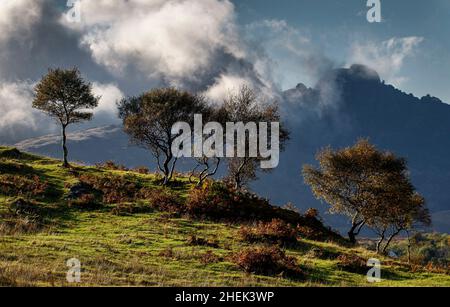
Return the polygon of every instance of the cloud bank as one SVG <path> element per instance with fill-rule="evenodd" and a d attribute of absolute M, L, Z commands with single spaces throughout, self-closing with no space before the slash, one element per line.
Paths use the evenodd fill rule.
<path fill-rule="evenodd" d="M 46 72 L 49 67 L 78 67 L 84 76 L 93 83 L 94 94 L 103 96 L 92 125 L 116 121 L 115 102 L 127 95 L 136 95 L 153 87 L 164 86 L 175 86 L 202 93 L 213 101 L 220 102 L 229 92 L 244 84 L 254 88 L 265 99 L 281 99 L 284 78 L 312 83 L 337 65 L 324 55 L 309 36 L 282 20 L 263 20 L 244 27 L 238 25 L 235 8 L 231 0 L 95 0 L 80 0 L 81 23 L 70 23 L 65 17 L 65 11 L 52 0 L 0 0 L 0 81 L 2 92 L 0 103 L 1 125 L 0 142 L 16 138 L 33 137 L 54 129 L 53 122 L 41 114 L 31 109 L 32 87 Z M 403 80 L 400 74 L 405 58 L 412 54 L 422 39 L 417 37 L 391 39 L 379 45 L 372 43 L 354 43 L 348 61 L 366 64 L 377 69 L 384 78 L 396 82 Z"/>
<path fill-rule="evenodd" d="M 407 78 L 401 75 L 401 69 L 403 68 L 405 60 L 416 52 L 417 47 L 422 43 L 424 39 L 423 37 L 411 36 L 412 37 L 394 38 L 379 43 L 371 41 L 363 43 L 359 42 L 355 42 L 351 47 L 349 58 L 347 62 L 348 66 L 355 63 L 366 65 L 374 69 L 389 83 L 391 83 L 397 87 L 407 80 Z"/>

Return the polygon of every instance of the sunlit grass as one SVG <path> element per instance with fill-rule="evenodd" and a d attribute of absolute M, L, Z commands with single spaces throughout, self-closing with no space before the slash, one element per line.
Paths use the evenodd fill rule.
<path fill-rule="evenodd" d="M 33 234 L 0 235 L 0 286 L 227 286 L 450 286 L 450 276 L 443 274 L 412 272 L 404 265 L 391 264 L 382 268 L 382 283 L 369 284 L 364 275 L 347 272 L 338 268 L 336 259 L 322 259 L 312 256 L 311 250 L 317 248 L 333 254 L 354 253 L 366 259 L 378 256 L 362 248 L 349 248 L 335 244 L 300 239 L 298 246 L 287 248 L 287 254 L 296 258 L 298 263 L 307 274 L 305 281 L 291 280 L 282 276 L 268 277 L 244 273 L 229 260 L 230 255 L 250 245 L 237 239 L 239 226 L 171 217 L 162 212 L 119 216 L 112 214 L 110 205 L 95 211 L 78 210 L 68 207 L 64 197 L 68 192 L 67 186 L 76 183 L 77 179 L 73 176 L 72 171 L 61 168 L 60 161 L 23 154 L 19 159 L 7 158 L 8 163 L 27 164 L 33 172 L 48 182 L 55 193 L 50 197 L 38 201 L 40 205 L 52 209 L 51 221 L 44 230 Z M 91 167 L 74 166 L 76 170 L 101 175 L 106 173 L 127 176 L 149 188 L 158 188 L 158 178 L 153 174 L 140 174 L 124 171 L 112 171 Z M 80 259 L 82 267 L 81 284 L 68 284 L 66 280 L 66 261 L 72 258 Z M 216 241 L 219 247 L 191 246 L 186 241 L 191 235 Z M 181 183 L 172 191 L 185 198 L 191 186 L 186 178 L 180 178 Z M 211 250 L 220 260 L 215 263 L 202 263 L 202 255 Z M 0 195 L 0 211 L 7 211 L 6 205 L 13 197 Z M 0 148 L 0 157 L 7 148 Z M 381 259 L 383 263 L 389 259 Z"/>

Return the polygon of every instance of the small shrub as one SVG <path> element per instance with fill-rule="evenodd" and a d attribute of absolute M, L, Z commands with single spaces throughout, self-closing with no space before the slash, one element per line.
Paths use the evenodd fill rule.
<path fill-rule="evenodd" d="M 317 232 L 316 230 L 308 226 L 300 225 L 297 226 L 297 231 L 300 236 L 307 239 L 311 240 L 315 240 L 320 241 L 324 239 L 322 236 L 322 234 Z"/>
<path fill-rule="evenodd" d="M 42 224 L 38 221 L 32 218 L 28 217 L 17 217 L 12 219 L 6 219 L 0 223 L 0 233 L 6 235 L 26 234 L 30 234 L 38 232 L 42 229 Z"/>
<path fill-rule="evenodd" d="M 187 212 L 190 216 L 215 220 L 222 220 L 235 222 L 238 221 L 271 220 L 274 216 L 274 212 L 273 208 L 267 201 L 247 192 L 238 191 L 221 183 L 214 182 L 208 183 L 198 189 L 193 189 L 190 193 L 187 204 Z"/>
<path fill-rule="evenodd" d="M 213 248 L 218 248 L 219 246 L 217 242 L 217 241 L 208 240 L 201 238 L 194 236 L 196 235 L 192 235 L 188 237 L 187 242 L 188 245 L 197 246 L 205 246 Z"/>
<path fill-rule="evenodd" d="M 158 254 L 159 257 L 170 258 L 174 258 L 174 252 L 172 247 L 169 247 L 165 249 Z"/>
<path fill-rule="evenodd" d="M 349 272 L 361 274 L 365 274 L 368 270 L 367 265 L 367 261 L 360 257 L 354 254 L 342 254 L 337 257 L 338 264 L 337 265 L 339 268 Z"/>
<path fill-rule="evenodd" d="M 300 214 L 300 211 L 293 203 L 289 202 L 282 207 L 282 208 L 286 210 L 295 212 L 296 213 Z"/>
<path fill-rule="evenodd" d="M 335 260 L 338 256 L 339 258 L 339 253 L 316 247 L 313 247 L 308 251 L 307 256 L 313 258 L 323 259 L 328 260 Z"/>
<path fill-rule="evenodd" d="M 37 197 L 42 197 L 47 193 L 48 189 L 48 184 L 40 179 L 39 176 L 32 176 L 6 175 L 0 175 L 0 194 L 12 196 L 23 196 L 28 198 Z"/>
<path fill-rule="evenodd" d="M 277 243 L 281 245 L 288 245 L 293 244 L 297 242 L 297 233 L 294 227 L 281 220 L 277 219 L 274 219 L 270 222 L 257 222 L 255 226 L 243 226 L 239 231 L 239 235 L 242 240 L 252 243 L 256 242 L 273 243 Z"/>
<path fill-rule="evenodd" d="M 143 166 L 139 166 L 141 167 L 137 167 L 133 169 L 133 171 L 140 174 L 144 174 L 145 175 L 150 173 L 150 171 L 147 167 Z"/>
<path fill-rule="evenodd" d="M 18 149 L 14 148 L 9 148 L 11 149 L 6 149 L 0 152 L 0 156 L 1 158 L 16 159 L 20 159 L 22 156 L 22 154 Z"/>
<path fill-rule="evenodd" d="M 112 175 L 100 176 L 85 174 L 81 175 L 79 179 L 81 183 L 89 186 L 98 191 L 102 194 L 103 198 L 103 202 L 107 204 L 113 204 L 122 203 L 134 200 L 136 194 L 139 190 L 135 183 L 122 176 Z"/>
<path fill-rule="evenodd" d="M 20 198 L 15 200 L 8 204 L 9 213 L 5 213 L 1 215 L 0 229 L 0 233 L 10 235 L 26 233 L 34 233 L 40 231 L 43 225 L 43 219 L 41 210 L 37 203 Z"/>
<path fill-rule="evenodd" d="M 429 262 L 424 268 L 425 271 L 431 273 L 444 274 L 449 275 L 450 273 L 450 266 L 446 265 L 441 265 L 431 262 Z"/>
<path fill-rule="evenodd" d="M 113 215 L 122 216 L 130 215 L 136 212 L 133 205 L 131 204 L 119 204 L 112 208 L 111 212 Z"/>
<path fill-rule="evenodd" d="M 201 255 L 200 258 L 200 262 L 205 265 L 211 264 L 213 263 L 217 263 L 221 261 L 221 258 L 213 253 L 212 251 L 207 251 L 207 252 Z"/>
<path fill-rule="evenodd" d="M 305 213 L 305 215 L 304 213 L 305 218 L 310 219 L 317 219 L 319 216 L 319 211 L 315 208 L 309 208 Z"/>
<path fill-rule="evenodd" d="M 145 199 L 149 201 L 152 207 L 157 210 L 163 212 L 169 212 L 167 213 L 182 215 L 185 211 L 183 204 L 179 200 L 177 196 L 170 192 L 166 190 L 159 190 L 155 190 L 147 191 Z"/>
<path fill-rule="evenodd" d="M 76 209 L 94 210 L 99 208 L 102 206 L 96 200 L 96 199 L 95 195 L 91 194 L 84 194 L 79 197 L 79 198 L 71 200 L 70 199 L 68 203 L 69 207 L 78 208 Z"/>
<path fill-rule="evenodd" d="M 22 163 L 14 162 L 10 160 L 7 160 L 3 158 L 0 158 L 0 170 L 2 173 L 17 174 L 30 174 L 34 171 L 33 167 L 27 165 Z"/>
<path fill-rule="evenodd" d="M 37 203 L 25 200 L 22 198 L 17 198 L 19 199 L 15 200 L 8 204 L 8 208 L 10 212 L 18 216 L 28 217 L 34 219 L 39 219 L 41 215 L 41 210 L 38 205 Z"/>
<path fill-rule="evenodd" d="M 280 275 L 292 278 L 300 278 L 304 275 L 302 271 L 298 266 L 294 257 L 287 256 L 284 251 L 283 251 L 277 247 L 259 247 L 257 248 L 249 248 L 237 253 L 232 256 L 232 261 L 244 271 L 248 273 L 271 276 Z"/>
<path fill-rule="evenodd" d="M 113 161 L 110 160 L 103 163 L 97 164 L 96 165 L 97 167 L 102 168 L 108 170 L 113 170 L 126 171 L 128 170 L 125 166 L 117 164 Z"/>

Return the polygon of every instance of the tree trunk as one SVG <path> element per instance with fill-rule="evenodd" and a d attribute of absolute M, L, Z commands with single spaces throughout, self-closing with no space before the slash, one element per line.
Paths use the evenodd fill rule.
<path fill-rule="evenodd" d="M 394 237 L 395 237 L 403 230 L 399 230 L 397 231 L 390 236 L 386 244 L 383 249 L 383 254 L 386 254 L 387 249 Z"/>
<path fill-rule="evenodd" d="M 408 243 L 407 248 L 408 260 L 408 264 L 411 264 L 411 242 L 410 235 L 409 231 L 407 231 L 407 235 Z"/>
<path fill-rule="evenodd" d="M 354 230 L 350 230 L 348 233 L 348 235 L 350 243 L 355 244 L 356 244 L 356 237 L 353 231 Z"/>
<path fill-rule="evenodd" d="M 67 139 L 66 134 L 66 125 L 63 125 L 62 128 L 62 138 L 63 156 L 63 166 L 64 168 L 68 168 L 69 167 L 68 158 L 68 150 L 66 144 Z"/>
<path fill-rule="evenodd" d="M 356 238 L 356 236 L 360 233 L 362 226 L 363 224 L 364 226 L 364 221 L 356 222 L 356 216 L 352 221 L 352 226 L 349 232 L 348 231 L 348 235 L 350 243 L 355 244 L 357 243 Z"/>
<path fill-rule="evenodd" d="M 377 241 L 376 250 L 379 255 L 381 251 L 381 247 L 383 240 L 384 242 L 385 236 L 385 232 L 383 232 L 380 237 L 379 241 L 378 242 Z"/>
<path fill-rule="evenodd" d="M 171 180 L 173 176 L 174 171 L 176 162 L 177 162 L 177 159 L 173 160 L 173 156 L 172 156 L 171 152 L 166 152 L 166 156 L 163 165 L 163 170 L 164 179 L 163 184 L 164 186 L 168 185 Z M 171 164 L 172 161 L 172 166 Z"/>
<path fill-rule="evenodd" d="M 243 160 L 240 165 L 238 169 L 234 175 L 235 187 L 236 190 L 241 190 L 242 186 L 241 174 L 243 170 L 243 169 L 247 162 L 246 163 L 246 158 L 243 158 Z"/>
<path fill-rule="evenodd" d="M 214 170 L 211 172 L 209 172 L 210 167 L 208 162 L 205 163 L 205 169 L 201 172 L 199 176 L 199 180 L 196 186 L 197 187 L 201 187 L 206 179 L 215 175 L 217 172 L 220 165 L 221 159 L 217 157 L 216 158 L 216 164 Z"/>

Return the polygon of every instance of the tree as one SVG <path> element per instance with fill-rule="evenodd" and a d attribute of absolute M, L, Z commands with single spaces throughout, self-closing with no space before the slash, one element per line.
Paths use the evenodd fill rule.
<path fill-rule="evenodd" d="M 269 104 L 261 102 L 258 97 L 252 89 L 244 85 L 235 93 L 230 93 L 225 100 L 220 113 L 225 114 L 228 122 L 241 123 L 245 125 L 250 123 L 271 122 L 280 122 L 280 118 L 278 106 L 276 103 Z M 265 158 L 261 156 L 253 157 L 249 154 L 249 142 L 247 142 L 245 156 L 241 157 L 228 157 L 227 161 L 228 173 L 227 180 L 233 184 L 236 189 L 241 189 L 250 182 L 257 179 L 259 168 L 258 163 Z M 280 146 L 280 150 L 283 150 L 286 142 L 289 138 L 289 133 L 287 129 L 280 124 L 279 142 Z M 269 149 L 271 145 L 271 140 L 268 136 L 266 145 Z M 248 131 L 246 131 L 246 140 L 249 140 Z M 236 141 L 234 145 L 236 150 L 237 145 L 237 138 L 235 138 Z M 264 169 L 266 173 L 272 169 Z M 258 129 L 258 137 L 260 132 Z"/>
<path fill-rule="evenodd" d="M 384 237 L 391 226 L 394 230 L 389 237 L 389 241 L 414 221 L 419 219 L 419 214 L 425 214 L 423 198 L 417 194 L 409 179 L 406 161 L 389 152 L 381 152 L 367 140 L 358 140 L 355 146 L 336 151 L 329 148 L 320 151 L 316 157 L 320 165 L 319 169 L 307 165 L 303 169 L 303 175 L 306 183 L 311 186 L 313 192 L 316 197 L 325 201 L 331 206 L 330 211 L 351 217 L 352 225 L 348 233 L 350 242 L 356 243 L 356 237 L 365 225 L 371 226 L 380 231 L 380 237 Z"/>
<path fill-rule="evenodd" d="M 63 167 L 69 167 L 68 158 L 68 150 L 66 144 L 66 129 L 71 124 L 87 121 L 92 119 L 94 113 L 85 111 L 93 108 L 98 107 L 99 97 L 95 97 L 92 93 L 92 85 L 83 80 L 78 69 L 74 68 L 69 70 L 57 69 L 50 69 L 47 75 L 42 78 L 35 88 L 35 98 L 33 102 L 33 107 L 46 113 L 50 116 L 56 119 L 62 128 Z"/>
<path fill-rule="evenodd" d="M 396 174 L 393 176 L 386 175 L 384 184 L 383 191 L 379 191 L 379 202 L 378 206 L 374 208 L 372 214 L 367 217 L 367 223 L 379 236 L 376 247 L 377 253 L 381 253 L 385 254 L 392 240 L 403 231 L 409 236 L 409 232 L 415 227 L 420 225 L 429 226 L 431 223 L 431 218 L 428 210 L 425 205 L 425 199 L 417 193 L 407 177 L 401 177 Z"/>
<path fill-rule="evenodd" d="M 119 110 L 119 117 L 123 120 L 124 130 L 131 138 L 132 142 L 137 145 L 150 150 L 156 159 L 159 170 L 163 173 L 164 178 L 163 185 L 167 185 L 172 179 L 177 161 L 172 152 L 172 145 L 174 141 L 179 135 L 172 135 L 172 126 L 178 122 L 186 122 L 192 126 L 194 121 L 194 114 L 206 114 L 209 110 L 203 97 L 198 95 L 193 95 L 185 91 L 180 91 L 174 88 L 161 88 L 152 90 L 137 97 L 132 97 L 124 99 L 118 104 Z"/>
<path fill-rule="evenodd" d="M 197 163 L 195 167 L 192 171 L 189 179 L 191 183 L 194 183 L 195 179 L 197 179 L 196 188 L 201 187 L 207 179 L 216 175 L 223 159 L 223 153 L 216 142 L 214 140 L 214 150 L 208 149 L 213 151 L 207 153 L 203 152 L 201 157 L 196 157 L 194 150 L 192 155 Z M 207 114 L 203 114 L 203 121 L 219 124 L 222 128 L 226 125 L 227 116 L 224 109 L 222 107 L 210 106 Z M 204 144 L 217 132 L 217 127 L 208 131 L 203 131 L 202 137 L 202 144 Z M 223 143 L 227 140 L 222 134 L 221 138 Z"/>

